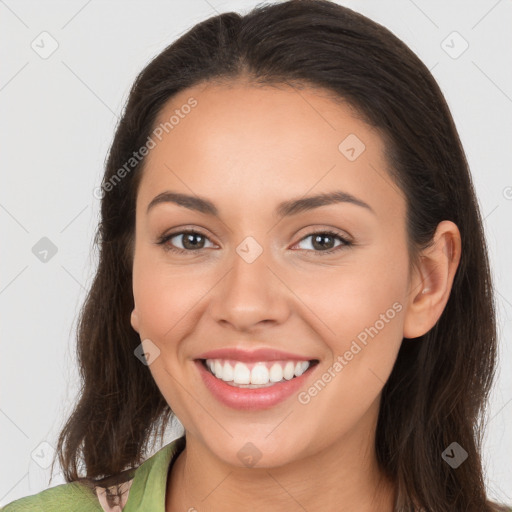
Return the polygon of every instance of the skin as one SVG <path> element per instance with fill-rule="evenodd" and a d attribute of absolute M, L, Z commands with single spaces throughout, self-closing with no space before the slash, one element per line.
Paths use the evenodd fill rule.
<path fill-rule="evenodd" d="M 375 462 L 374 438 L 382 388 L 391 372 L 403 337 L 414 338 L 426 333 L 438 320 L 447 302 L 460 255 L 460 235 L 456 225 L 446 220 L 439 224 L 433 245 L 410 273 L 406 237 L 405 198 L 387 173 L 380 134 L 317 88 L 296 90 L 288 86 L 260 87 L 241 81 L 227 85 L 202 84 L 182 92 L 166 104 L 158 119 L 165 121 L 192 96 L 199 102 L 148 154 L 137 197 L 133 285 L 135 306 L 130 319 L 141 340 L 150 339 L 161 352 L 148 367 L 161 392 L 185 428 L 187 445 L 173 466 L 167 481 L 166 511 L 238 511 L 248 506 L 255 511 L 393 511 L 396 488 L 382 473 Z M 316 379 L 326 372 L 366 327 L 373 326 L 397 302 L 401 308 L 307 405 L 299 402 L 296 394 L 272 408 L 258 411 L 237 411 L 218 402 L 205 387 L 193 360 L 204 351 L 225 347 L 275 348 L 317 359 Z M 332 204 L 284 218 L 278 217 L 273 209 L 282 201 L 334 190 L 344 190 L 369 204 L 374 211 L 349 203 Z M 168 190 L 206 197 L 219 208 L 220 219 L 170 203 L 162 203 L 145 212 L 153 197 Z M 169 253 L 156 243 L 161 236 L 186 227 L 200 231 L 206 238 L 196 239 L 203 248 L 195 252 L 182 236 L 175 236 L 169 243 L 190 252 L 183 255 Z M 328 239 L 324 250 L 341 247 L 330 255 L 323 255 L 309 234 L 329 228 L 352 240 L 355 245 L 343 248 L 338 238 Z M 250 265 L 235 250 L 247 236 L 252 236 L 264 252 Z M 351 133 L 365 143 L 365 150 L 352 162 L 337 147 Z M 262 454 L 255 467 L 246 467 L 236 455 L 250 441 Z M 307 391 L 314 381 L 310 381 L 301 389 Z"/>

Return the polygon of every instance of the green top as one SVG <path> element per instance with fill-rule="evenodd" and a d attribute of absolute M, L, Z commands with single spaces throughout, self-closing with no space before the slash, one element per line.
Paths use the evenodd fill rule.
<path fill-rule="evenodd" d="M 62 484 L 42 491 L 36 494 L 13 501 L 0 509 L 1 512 L 115 512 L 121 511 L 126 512 L 142 511 L 165 512 L 165 505 L 167 478 L 169 470 L 179 454 L 185 447 L 185 436 L 181 436 L 162 448 L 136 468 L 125 472 L 128 479 L 119 486 L 122 493 L 121 503 L 107 503 L 107 490 L 115 489 L 115 486 L 107 488 L 101 487 L 96 487 L 95 492 L 84 484 L 77 482 Z"/>

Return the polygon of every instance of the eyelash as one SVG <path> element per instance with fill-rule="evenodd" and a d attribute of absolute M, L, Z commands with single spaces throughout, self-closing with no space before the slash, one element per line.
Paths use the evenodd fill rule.
<path fill-rule="evenodd" d="M 203 250 L 201 249 L 191 250 L 181 249 L 165 243 L 171 239 L 179 235 L 192 234 L 196 234 L 209 240 L 209 238 L 201 232 L 193 230 L 187 230 L 183 231 L 180 231 L 163 236 L 157 241 L 157 245 L 162 245 L 165 251 L 178 254 L 193 253 Z M 343 243 L 337 247 L 324 251 L 312 251 L 318 255 L 327 255 L 332 254 L 342 249 L 354 245 L 352 242 L 333 231 L 325 230 L 320 231 L 312 232 L 299 240 L 299 243 L 308 238 L 320 234 L 328 235 L 339 239 Z M 303 249 L 301 250 L 311 251 L 307 249 Z"/>

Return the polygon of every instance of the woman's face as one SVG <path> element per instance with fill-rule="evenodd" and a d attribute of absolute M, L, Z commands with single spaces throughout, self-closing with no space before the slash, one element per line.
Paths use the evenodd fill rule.
<path fill-rule="evenodd" d="M 404 197 L 387 173 L 382 141 L 378 133 L 316 89 L 260 88 L 240 83 L 230 86 L 205 84 L 181 92 L 161 111 L 158 122 L 165 123 L 174 115 L 170 125 L 153 133 L 137 198 L 133 286 L 135 305 L 130 322 L 144 342 L 150 370 L 163 395 L 188 432 L 219 459 L 230 465 L 279 466 L 335 446 L 359 453 L 368 443 L 376 423 L 381 390 L 391 371 L 404 335 L 404 321 L 413 291 L 408 272 Z M 229 380 L 229 369 L 258 349 L 280 350 L 288 355 L 264 353 L 238 367 L 236 376 L 242 381 L 258 365 L 257 375 L 284 381 L 256 390 L 232 386 L 208 372 L 200 361 L 207 351 L 239 348 L 242 352 L 213 356 Z M 167 191 L 192 197 L 180 205 L 163 198 L 147 210 L 154 198 Z M 300 361 L 318 360 L 302 376 L 291 379 L 288 373 Z M 314 196 L 338 193 L 340 201 L 315 201 L 294 207 L 288 205 Z M 215 208 L 195 208 L 194 197 L 210 202 Z M 178 254 L 165 249 L 173 246 L 184 251 Z M 182 234 L 188 230 L 198 231 L 199 235 Z M 157 242 L 172 233 L 163 245 Z"/>

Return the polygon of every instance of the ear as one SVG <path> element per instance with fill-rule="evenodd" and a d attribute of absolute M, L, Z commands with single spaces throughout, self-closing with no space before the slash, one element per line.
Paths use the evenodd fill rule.
<path fill-rule="evenodd" d="M 423 251 L 420 256 L 419 263 L 412 273 L 404 322 L 404 328 L 403 337 L 408 338 L 416 338 L 426 333 L 435 325 L 442 313 L 449 298 L 454 278 L 461 257 L 461 238 L 457 225 L 450 221 L 441 221 L 437 227 L 432 245 Z"/>
<path fill-rule="evenodd" d="M 135 307 L 133 308 L 131 315 L 131 324 L 133 329 L 137 332 L 139 332 L 139 325 L 138 314 Z"/>

